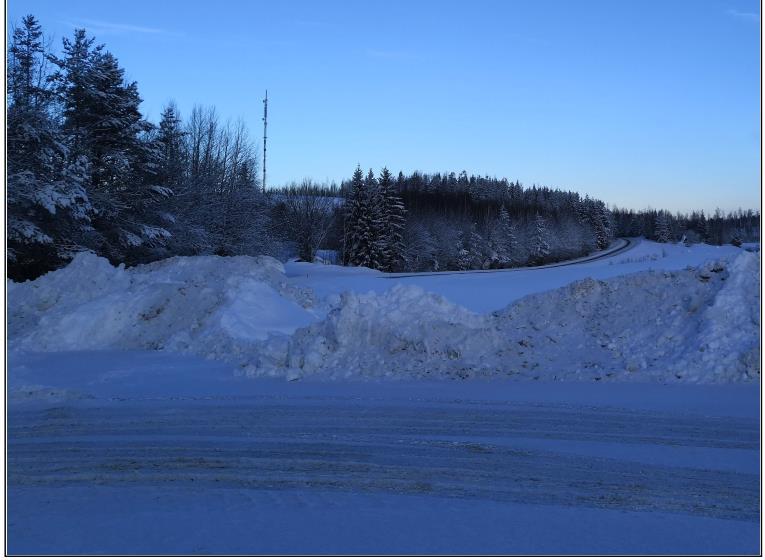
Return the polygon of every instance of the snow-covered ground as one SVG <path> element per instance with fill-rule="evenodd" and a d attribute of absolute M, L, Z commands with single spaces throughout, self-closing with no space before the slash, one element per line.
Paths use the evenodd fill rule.
<path fill-rule="evenodd" d="M 234 362 L 246 376 L 309 377 L 520 377 L 562 379 L 704 382 L 749 381 L 759 379 L 759 255 L 732 247 L 666 245 L 644 242 L 627 252 L 600 260 L 537 269 L 454 274 L 386 275 L 372 270 L 292 262 L 285 268 L 272 258 L 179 257 L 128 270 L 110 266 L 106 260 L 83 253 L 67 267 L 32 282 L 9 285 L 9 342 L 12 352 L 126 349 L 152 349 L 189 353 Z"/>
<path fill-rule="evenodd" d="M 81 388 L 81 395 L 37 394 L 35 399 L 16 395 L 9 414 L 9 552 L 18 554 L 317 553 L 620 553 L 749 554 L 758 552 L 759 508 L 758 394 L 750 384 L 702 385 L 614 384 L 491 381 L 303 382 L 235 377 L 226 365 L 171 353 L 110 351 L 28 355 L 11 361 L 11 370 L 49 387 L 58 376 Z"/>
<path fill-rule="evenodd" d="M 644 241 L 614 258 L 545 269 L 395 277 L 368 270 L 240 257 L 178 258 L 125 270 L 84 254 L 67 267 L 28 284 L 9 284 L 8 551 L 13 554 L 322 553 L 576 553 L 757 554 L 759 545 L 759 255 L 732 247 L 661 245 Z"/>

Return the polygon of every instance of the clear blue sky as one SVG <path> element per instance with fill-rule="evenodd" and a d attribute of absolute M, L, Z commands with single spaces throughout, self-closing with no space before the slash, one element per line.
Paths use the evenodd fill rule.
<path fill-rule="evenodd" d="M 753 0 L 661 0 L 547 1 L 543 0 L 451 1 L 278 1 L 10 0 L 7 6 L 10 23 L 33 12 L 59 45 L 75 26 L 85 27 L 111 50 L 139 86 L 145 113 L 155 121 L 166 101 L 174 99 L 185 115 L 195 103 L 216 105 L 223 117 L 244 117 L 255 136 L 261 135 L 262 91 L 269 89 L 269 182 L 280 183 L 308 176 L 318 180 L 348 178 L 357 163 L 377 169 L 475 172 L 588 193 L 618 206 L 677 209 L 760 207 L 760 97 L 759 4 Z"/>

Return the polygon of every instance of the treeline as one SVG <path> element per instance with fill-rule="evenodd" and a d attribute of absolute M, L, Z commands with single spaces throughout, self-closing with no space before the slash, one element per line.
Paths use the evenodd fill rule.
<path fill-rule="evenodd" d="M 724 214 L 719 208 L 708 218 L 703 211 L 695 211 L 689 214 L 677 213 L 673 214 L 666 211 L 648 210 L 638 211 L 614 209 L 613 214 L 617 236 L 628 237 L 640 236 L 660 242 L 684 241 L 688 243 L 704 243 L 716 245 L 731 244 L 739 246 L 744 242 L 760 241 L 760 212 L 739 210 Z"/>
<path fill-rule="evenodd" d="M 339 191 L 346 205 L 334 209 L 334 226 L 326 237 L 326 248 L 337 250 L 343 263 L 396 271 L 422 271 L 488 269 L 542 264 L 583 255 L 609 246 L 614 236 L 611 214 L 602 201 L 581 197 L 576 193 L 541 187 L 524 188 L 517 182 L 486 177 L 468 176 L 466 172 L 430 175 L 417 172 L 407 176 L 400 172 L 395 180 L 385 168 L 377 179 L 371 169 L 365 177 L 358 167 L 353 178 L 341 184 Z M 375 225 L 378 221 L 397 229 L 395 263 L 379 257 L 379 246 L 390 246 L 389 237 L 379 235 Z M 325 196 L 339 196 L 335 189 L 326 191 Z M 395 202 L 384 204 L 378 201 L 395 197 Z M 391 208 L 399 205 L 402 209 L 391 214 Z"/>
<path fill-rule="evenodd" d="M 132 265 L 176 255 L 269 255 L 313 261 L 320 249 L 337 255 L 337 262 L 389 271 L 422 271 L 482 269 L 535 265 L 576 257 L 608 247 L 615 236 L 643 236 L 656 240 L 738 244 L 759 238 L 759 213 L 749 212 L 680 215 L 659 211 L 609 210 L 603 202 L 568 191 L 534 186 L 525 189 L 519 182 L 460 173 L 393 175 L 385 168 L 378 174 L 357 168 L 351 179 L 338 185 L 318 185 L 309 180 L 266 192 L 261 189 L 256 147 L 242 122 L 222 122 L 214 108 L 194 107 L 184 120 L 173 103 L 165 107 L 157 124 L 146 121 L 139 109 L 141 101 L 136 82 L 127 82 L 116 58 L 81 29 L 63 41 L 60 53 L 52 53 L 35 17 L 27 16 L 11 34 L 7 71 L 7 226 L 8 276 L 15 280 L 29 279 L 66 264 L 77 251 L 90 250 L 117 263 Z"/>
<path fill-rule="evenodd" d="M 63 40 L 61 53 L 50 53 L 39 23 L 30 14 L 12 31 L 7 70 L 7 146 L 8 274 L 16 280 L 31 278 L 65 264 L 76 251 L 91 250 L 117 263 L 135 264 L 174 255 L 217 254 L 257 254 L 272 246 L 267 225 L 271 205 L 259 188 L 256 151 L 243 123 L 222 123 L 213 108 L 196 107 L 184 123 L 173 104 L 165 108 L 157 125 L 145 120 L 138 109 L 141 102 L 136 82 L 127 82 L 116 58 L 81 29 Z"/>

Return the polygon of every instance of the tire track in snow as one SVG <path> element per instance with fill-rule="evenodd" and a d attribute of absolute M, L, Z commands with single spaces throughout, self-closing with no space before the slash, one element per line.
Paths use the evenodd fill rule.
<path fill-rule="evenodd" d="M 636 511 L 655 511 L 751 521 L 759 519 L 759 481 L 756 475 L 731 471 L 673 467 L 587 455 L 587 442 L 639 443 L 660 446 L 706 447 L 721 450 L 759 449 L 758 427 L 755 420 L 652 413 L 607 408 L 546 406 L 525 404 L 429 403 L 404 406 L 363 401 L 356 403 L 299 401 L 280 405 L 254 400 L 250 402 L 127 402 L 107 407 L 60 407 L 44 410 L 11 410 L 9 417 L 8 477 L 10 486 L 167 485 L 189 487 L 210 486 L 246 489 L 376 492 L 553 505 L 579 506 Z M 582 442 L 581 454 L 530 449 L 507 444 L 470 441 L 470 438 L 518 437 Z"/>

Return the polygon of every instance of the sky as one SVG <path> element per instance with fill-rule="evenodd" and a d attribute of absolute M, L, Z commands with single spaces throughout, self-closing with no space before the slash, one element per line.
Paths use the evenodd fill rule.
<path fill-rule="evenodd" d="M 357 163 L 366 168 L 434 172 L 463 171 L 587 193 L 622 208 L 666 208 L 670 210 L 760 208 L 760 14 L 757 0 L 494 0 L 237 1 L 155 0 L 9 0 L 6 7 L 9 26 L 29 12 L 37 16 L 56 49 L 75 27 L 83 27 L 118 58 L 129 79 L 137 81 L 146 117 L 156 122 L 164 105 L 173 99 L 185 115 L 195 104 L 214 105 L 223 118 L 243 118 L 261 147 L 263 95 L 269 89 L 268 182 L 272 186 L 307 177 L 323 182 L 350 177 Z"/>

